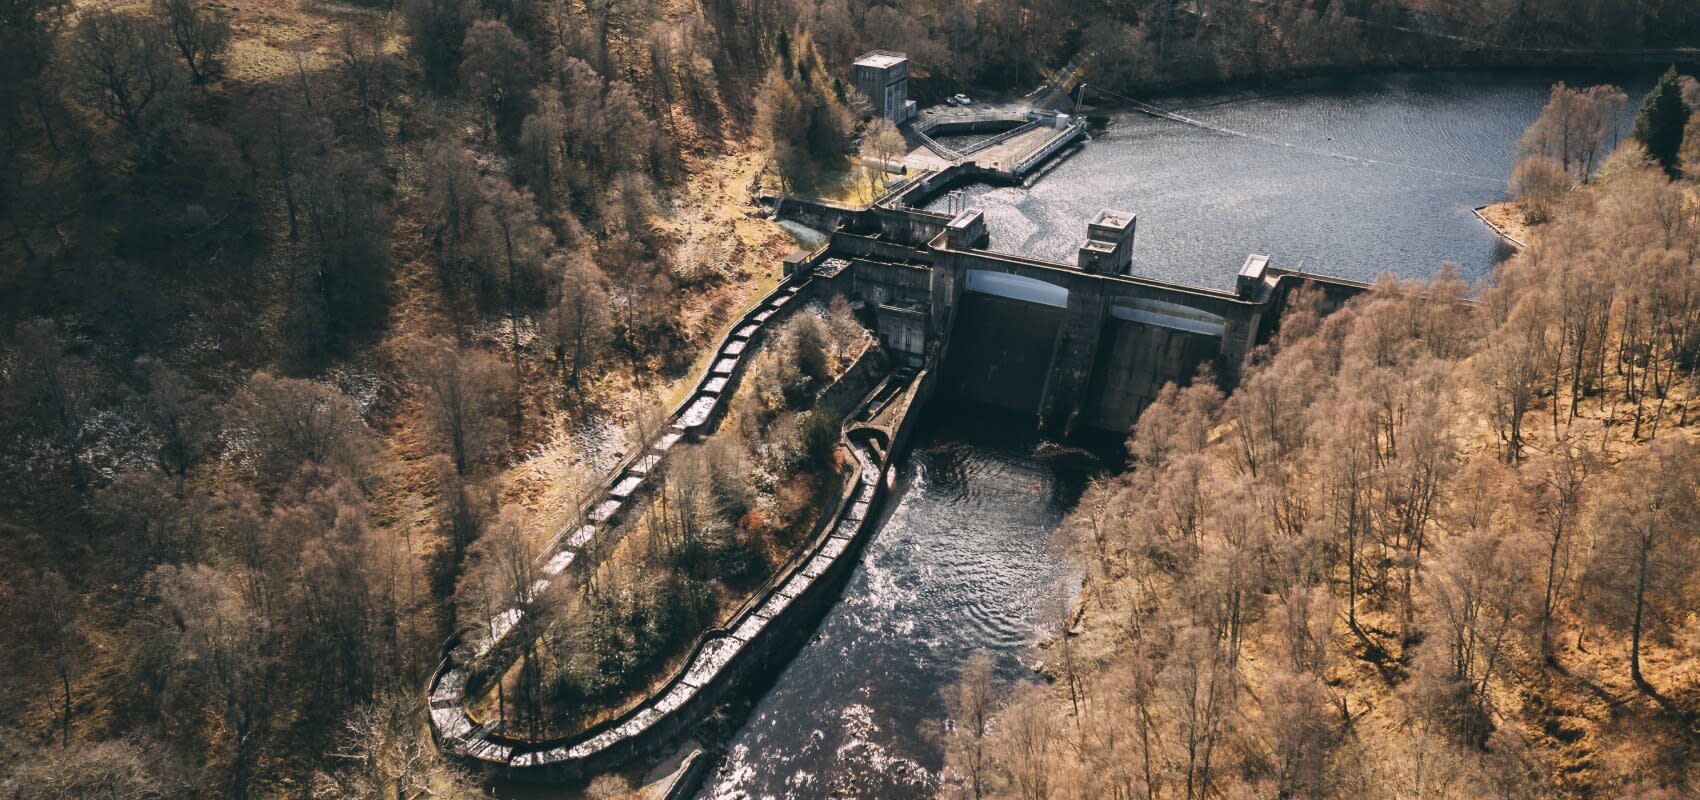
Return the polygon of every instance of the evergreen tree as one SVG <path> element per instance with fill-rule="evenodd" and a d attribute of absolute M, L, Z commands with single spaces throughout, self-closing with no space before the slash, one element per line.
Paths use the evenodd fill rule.
<path fill-rule="evenodd" d="M 1677 157 L 1690 111 L 1682 98 L 1677 73 L 1673 65 L 1661 78 L 1644 100 L 1631 133 L 1647 150 L 1650 155 L 1673 177 L 1678 173 Z"/>

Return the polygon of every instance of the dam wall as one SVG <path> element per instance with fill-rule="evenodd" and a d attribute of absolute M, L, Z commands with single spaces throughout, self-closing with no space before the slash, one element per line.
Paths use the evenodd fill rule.
<path fill-rule="evenodd" d="M 876 205 L 860 210 L 790 201 L 775 206 L 782 216 L 793 212 L 832 226 L 828 242 L 811 268 L 820 292 L 851 297 L 898 362 L 933 369 L 940 389 L 961 398 L 1032 416 L 1036 429 L 1067 435 L 1086 428 L 1124 434 L 1167 383 L 1188 383 L 1206 366 L 1226 388 L 1235 384 L 1246 357 L 1275 334 L 1281 317 L 1307 287 L 1327 313 L 1370 288 L 1364 283 L 1284 270 L 1255 254 L 1240 268 L 1234 292 L 1155 281 L 1132 274 L 1135 216 L 1106 210 L 1090 223 L 1075 264 L 1033 259 L 989 249 L 992 234 L 980 212 L 970 209 L 954 217 L 902 207 L 900 199 L 960 178 L 961 172 L 920 177 Z"/>

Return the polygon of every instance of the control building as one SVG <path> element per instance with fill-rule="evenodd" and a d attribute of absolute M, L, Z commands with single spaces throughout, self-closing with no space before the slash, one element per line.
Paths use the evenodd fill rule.
<path fill-rule="evenodd" d="M 874 114 L 898 124 L 904 123 L 913 117 L 916 111 L 915 104 L 907 97 L 907 81 L 909 73 L 909 63 L 906 54 L 888 51 L 874 50 L 863 55 L 854 62 L 852 76 L 855 87 L 868 97 L 872 103 Z"/>

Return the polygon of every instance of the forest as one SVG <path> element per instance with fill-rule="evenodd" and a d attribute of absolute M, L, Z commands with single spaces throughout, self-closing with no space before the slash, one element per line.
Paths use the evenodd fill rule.
<path fill-rule="evenodd" d="M 1542 61 L 1556 48 L 1632 48 L 1691 40 L 1700 20 L 1685 1 L 1478 4 L 1415 0 L 1087 3 L 1047 0 L 892 5 L 861 0 L 14 0 L 0 4 L 0 632 L 0 794 L 15 798 L 476 797 L 479 780 L 443 761 L 422 729 L 420 691 L 447 638 L 515 573 L 504 568 L 568 519 L 588 485 L 687 375 L 721 326 L 773 282 L 790 239 L 749 212 L 750 186 L 841 173 L 865 106 L 844 83 L 850 57 L 872 47 L 909 50 L 923 101 L 965 88 L 1023 88 L 1088 49 L 1116 91 L 1315 69 Z M 1639 268 L 1677 281 L 1692 238 L 1677 184 L 1625 156 L 1604 160 L 1590 186 L 1552 198 L 1551 257 L 1522 256 L 1479 312 L 1431 301 L 1483 331 L 1591 312 L 1573 347 L 1558 328 L 1486 350 L 1502 363 L 1531 358 L 1512 404 L 1532 420 L 1566 390 L 1565 427 L 1597 420 L 1617 451 L 1683 431 L 1686 370 L 1665 291 L 1639 281 Z M 1367 478 L 1353 508 L 1368 649 L 1397 678 L 1415 622 L 1371 616 L 1406 571 L 1401 541 L 1382 545 L 1381 485 Z M 1340 356 L 1350 320 L 1417 314 L 1409 299 L 1464 291 L 1446 282 L 1378 294 L 1379 305 L 1316 324 L 1316 339 L 1294 321 L 1270 365 L 1308 347 Z M 1387 375 L 1422 367 L 1442 387 L 1480 361 L 1477 341 L 1436 344 L 1387 332 Z M 1554 590 L 1551 633 L 1560 648 L 1594 606 L 1621 612 L 1575 542 L 1575 565 Z M 1660 571 L 1647 600 L 1645 682 L 1669 694 L 1674 576 Z M 1517 275 L 1568 264 L 1594 305 L 1560 309 L 1574 294 L 1524 301 Z M 560 664 L 553 696 L 573 700 L 602 690 L 618 661 Z M 750 419 L 787 420 L 791 446 L 811 436 L 784 399 L 796 375 L 772 374 Z M 1188 389 L 1202 466 L 1227 405 Z M 1305 435 L 1282 429 L 1282 449 L 1257 469 L 1311 471 Z M 1510 453 L 1550 450 L 1545 424 L 1511 432 Z M 1305 369 L 1311 394 L 1344 391 L 1322 360 Z M 1154 480 L 1185 447 L 1176 443 L 1123 481 Z M 1493 658 L 1483 690 L 1501 699 L 1513 659 Z M 809 451 L 748 442 L 776 463 Z M 1304 535 L 1322 535 L 1319 510 L 1293 518 Z M 1590 653 L 1618 653 L 1598 632 L 1584 639 Z M 1345 561 L 1307 566 L 1318 582 Z M 1092 596 L 1117 596 L 1107 572 Z"/>
<path fill-rule="evenodd" d="M 1700 788 L 1699 616 L 1700 432 L 1700 125 L 1692 82 L 1670 71 L 1643 102 L 1628 139 L 1610 142 L 1626 101 L 1619 88 L 1555 86 L 1545 111 L 1520 141 L 1514 187 L 1536 220 L 1527 247 L 1474 288 L 1446 269 L 1429 282 L 1384 277 L 1371 292 L 1331 315 L 1294 311 L 1226 397 L 1207 376 L 1166 392 L 1139 420 L 1129 441 L 1130 469 L 1089 488 L 1056 542 L 1083 583 L 1078 603 L 1048 626 L 1041 681 L 1003 683 L 987 657 L 973 659 L 944 698 L 952 714 L 943 796 L 981 798 L 1407 798 L 1692 797 Z M 1531 199 L 1529 175 L 1549 174 Z"/>

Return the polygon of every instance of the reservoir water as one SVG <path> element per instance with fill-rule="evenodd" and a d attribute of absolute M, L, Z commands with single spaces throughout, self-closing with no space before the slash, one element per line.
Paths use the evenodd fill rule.
<path fill-rule="evenodd" d="M 1406 73 L 1304 81 L 1266 89 L 1151 100 L 1208 128 L 1129 111 L 1116 112 L 1088 144 L 1026 187 L 967 187 L 960 199 L 940 198 L 930 207 L 944 212 L 953 202 L 985 210 L 995 250 L 1072 262 L 1089 218 L 1104 207 L 1137 213 L 1136 271 L 1143 277 L 1229 289 L 1235 273 L 1249 252 L 1268 254 L 1280 266 L 1369 281 L 1385 269 L 1407 277 L 1427 277 L 1445 260 L 1459 264 L 1466 279 L 1484 278 L 1509 251 L 1473 214 L 1473 208 L 1505 199 L 1516 138 L 1537 116 L 1555 79 L 1578 85 L 1614 83 L 1629 91 L 1632 112 L 1657 74 L 1634 72 L 1602 75 Z"/>
<path fill-rule="evenodd" d="M 965 188 L 964 201 L 987 211 L 994 249 L 1071 260 L 1090 216 L 1105 206 L 1140 214 L 1135 250 L 1140 273 L 1159 279 L 1227 288 L 1247 252 L 1267 253 L 1282 265 L 1367 280 L 1386 268 L 1414 278 L 1430 275 L 1445 259 L 1459 263 L 1467 278 L 1485 277 L 1504 252 L 1471 209 L 1503 199 L 1515 140 L 1537 115 L 1553 80 L 1617 83 L 1630 92 L 1632 109 L 1656 76 L 1652 72 L 1614 75 L 1385 75 L 1159 101 L 1203 123 L 1249 135 L 1226 134 L 1132 113 L 1113 113 L 1107 130 L 1028 188 Z M 942 757 L 930 730 L 944 714 L 940 693 L 975 649 L 994 652 L 1004 679 L 1019 679 L 1045 606 L 1064 570 L 1047 546 L 1085 479 L 1056 471 L 1036 457 L 1024 421 L 955 417 L 934 407 L 902 466 L 900 483 L 841 600 L 728 744 L 726 763 L 706 780 L 701 798 L 912 798 L 930 795 Z"/>

